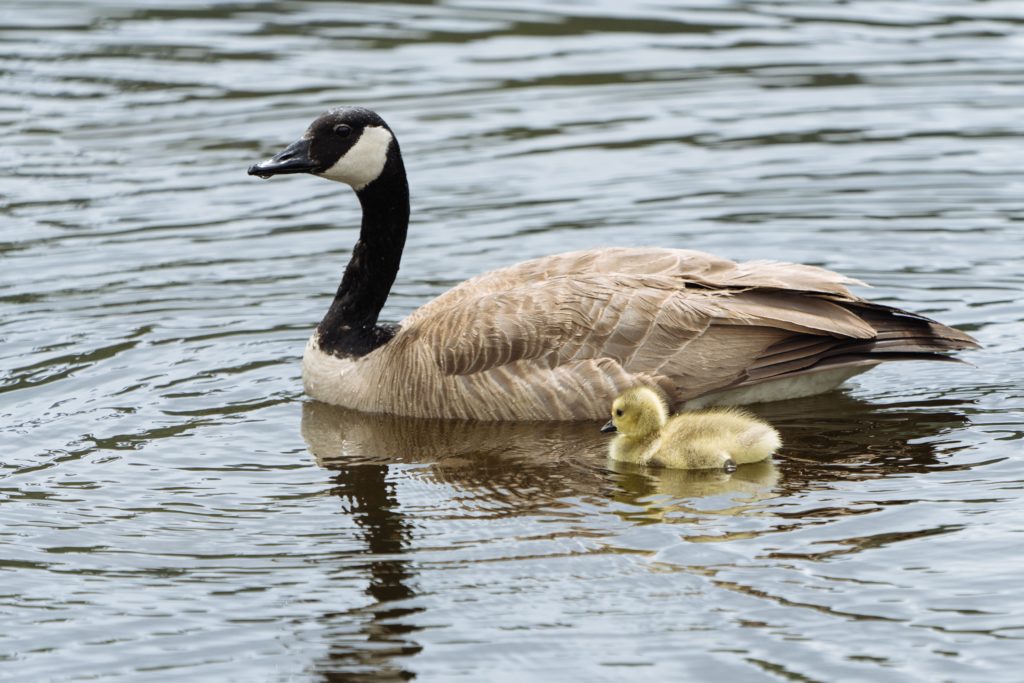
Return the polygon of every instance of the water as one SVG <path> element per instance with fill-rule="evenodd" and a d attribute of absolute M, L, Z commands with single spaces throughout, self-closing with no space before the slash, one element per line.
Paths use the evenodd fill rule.
<path fill-rule="evenodd" d="M 0 9 L 0 123 L 4 145 L 0 186 L 0 678 L 15 680 L 200 680 L 651 681 L 1017 681 L 1024 651 L 1024 600 L 1021 596 L 1024 391 L 1021 386 L 1024 67 L 1021 3 L 754 2 L 528 3 L 76 2 L 9 0 Z M 878 369 L 827 397 L 761 407 L 788 443 L 774 463 L 723 476 L 609 467 L 597 424 L 467 425 L 368 417 L 309 402 L 302 397 L 298 357 L 339 276 L 354 239 L 359 205 L 343 187 L 306 177 L 256 181 L 244 169 L 293 140 L 320 111 L 344 102 L 380 110 L 400 136 L 411 177 L 415 217 L 401 273 L 383 317 L 392 321 L 480 270 L 566 249 L 645 244 L 698 248 L 737 259 L 774 258 L 824 265 L 872 283 L 871 297 L 925 313 L 974 333 L 986 348 L 962 355 L 973 365 L 906 363 Z"/>

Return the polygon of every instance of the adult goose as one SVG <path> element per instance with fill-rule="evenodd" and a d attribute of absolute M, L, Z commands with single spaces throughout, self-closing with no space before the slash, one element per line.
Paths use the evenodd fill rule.
<path fill-rule="evenodd" d="M 314 399 L 363 411 L 412 416 L 490 420 L 599 420 L 614 397 L 639 384 L 663 390 L 672 409 L 712 404 L 740 404 L 812 395 L 833 389 L 847 379 L 886 360 L 949 360 L 945 352 L 978 346 L 969 335 L 921 316 L 859 298 L 846 288 L 857 281 L 818 267 L 766 261 L 737 263 L 696 251 L 660 248 L 607 248 L 559 254 L 527 261 L 470 278 L 420 308 L 397 325 L 378 324 L 378 317 L 396 277 L 409 223 L 409 192 L 402 157 L 392 129 L 375 113 L 362 107 L 331 109 L 314 120 L 302 137 L 275 156 L 249 167 L 248 174 L 264 177 L 305 172 L 352 186 L 362 206 L 362 228 L 332 304 L 308 342 L 303 359 L 304 389 Z"/>

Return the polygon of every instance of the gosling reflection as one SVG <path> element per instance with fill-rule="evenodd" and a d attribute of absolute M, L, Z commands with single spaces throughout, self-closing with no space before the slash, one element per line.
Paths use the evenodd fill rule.
<path fill-rule="evenodd" d="M 780 476 L 778 468 L 770 460 L 739 466 L 733 472 L 717 469 L 657 469 L 609 459 L 609 467 L 615 474 L 619 488 L 613 499 L 633 507 L 635 511 L 623 513 L 622 517 L 642 524 L 671 520 L 675 522 L 690 521 L 697 522 L 708 514 L 721 515 L 740 515 L 757 503 L 776 496 Z M 709 506 L 706 501 L 715 497 L 715 505 Z"/>
<path fill-rule="evenodd" d="M 771 495 L 779 480 L 779 471 L 773 462 L 769 460 L 738 467 L 734 472 L 709 469 L 653 469 L 644 466 L 610 460 L 609 467 L 617 475 L 622 494 L 617 500 L 632 501 L 653 496 L 667 496 L 673 498 L 698 498 L 723 495 L 738 496 L 748 501 L 759 500 Z"/>

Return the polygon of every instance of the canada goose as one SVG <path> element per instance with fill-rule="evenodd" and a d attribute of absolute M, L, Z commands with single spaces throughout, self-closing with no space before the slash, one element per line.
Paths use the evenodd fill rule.
<path fill-rule="evenodd" d="M 734 408 L 719 408 L 679 414 L 669 418 L 668 408 L 661 396 L 649 387 L 636 387 L 625 392 L 613 402 L 611 420 L 602 428 L 601 432 L 618 432 L 610 447 L 612 460 L 629 463 L 683 469 L 723 469 L 731 471 L 738 465 L 763 461 L 771 456 L 781 445 L 781 440 L 775 428 L 744 411 Z"/>
<path fill-rule="evenodd" d="M 717 403 L 738 404 L 811 395 L 829 390 L 886 359 L 948 359 L 942 352 L 978 346 L 969 335 L 915 314 L 859 299 L 845 287 L 857 281 L 818 267 L 766 261 L 736 263 L 701 252 L 660 248 L 607 248 L 559 254 L 526 261 L 470 278 L 415 311 L 398 325 L 378 324 L 378 318 L 397 273 L 409 222 L 409 190 L 399 146 L 389 126 L 369 109 L 352 107 L 330 110 L 314 120 L 300 139 L 272 158 L 250 166 L 248 174 L 264 177 L 305 172 L 352 186 L 362 206 L 362 229 L 330 308 L 308 341 L 303 360 L 304 389 L 314 399 L 363 411 L 413 416 L 499 420 L 596 420 L 607 411 L 608 399 L 637 384 L 657 385 L 674 406 Z"/>

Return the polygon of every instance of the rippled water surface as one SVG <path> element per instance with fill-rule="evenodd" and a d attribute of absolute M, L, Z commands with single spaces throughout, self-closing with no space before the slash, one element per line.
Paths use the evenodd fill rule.
<path fill-rule="evenodd" d="M 1024 660 L 1024 500 L 1023 277 L 1024 5 L 1018 2 L 579 2 L 300 3 L 5 0 L 0 12 L 0 555 L 0 678 L 14 680 L 147 680 L 708 681 L 1019 681 Z M 411 176 L 415 216 L 401 272 L 383 317 L 394 321 L 467 276 L 529 257 L 593 246 L 655 244 L 824 265 L 872 283 L 871 297 L 931 315 L 975 334 L 985 349 L 962 355 L 971 365 L 904 363 L 874 370 L 833 395 L 760 407 L 788 444 L 774 462 L 725 476 L 612 468 L 596 424 L 474 425 L 363 416 L 311 402 L 302 397 L 298 356 L 331 295 L 355 237 L 359 205 L 345 187 L 303 176 L 256 181 L 244 169 L 297 137 L 315 114 L 343 102 L 372 106 L 397 130 Z"/>

